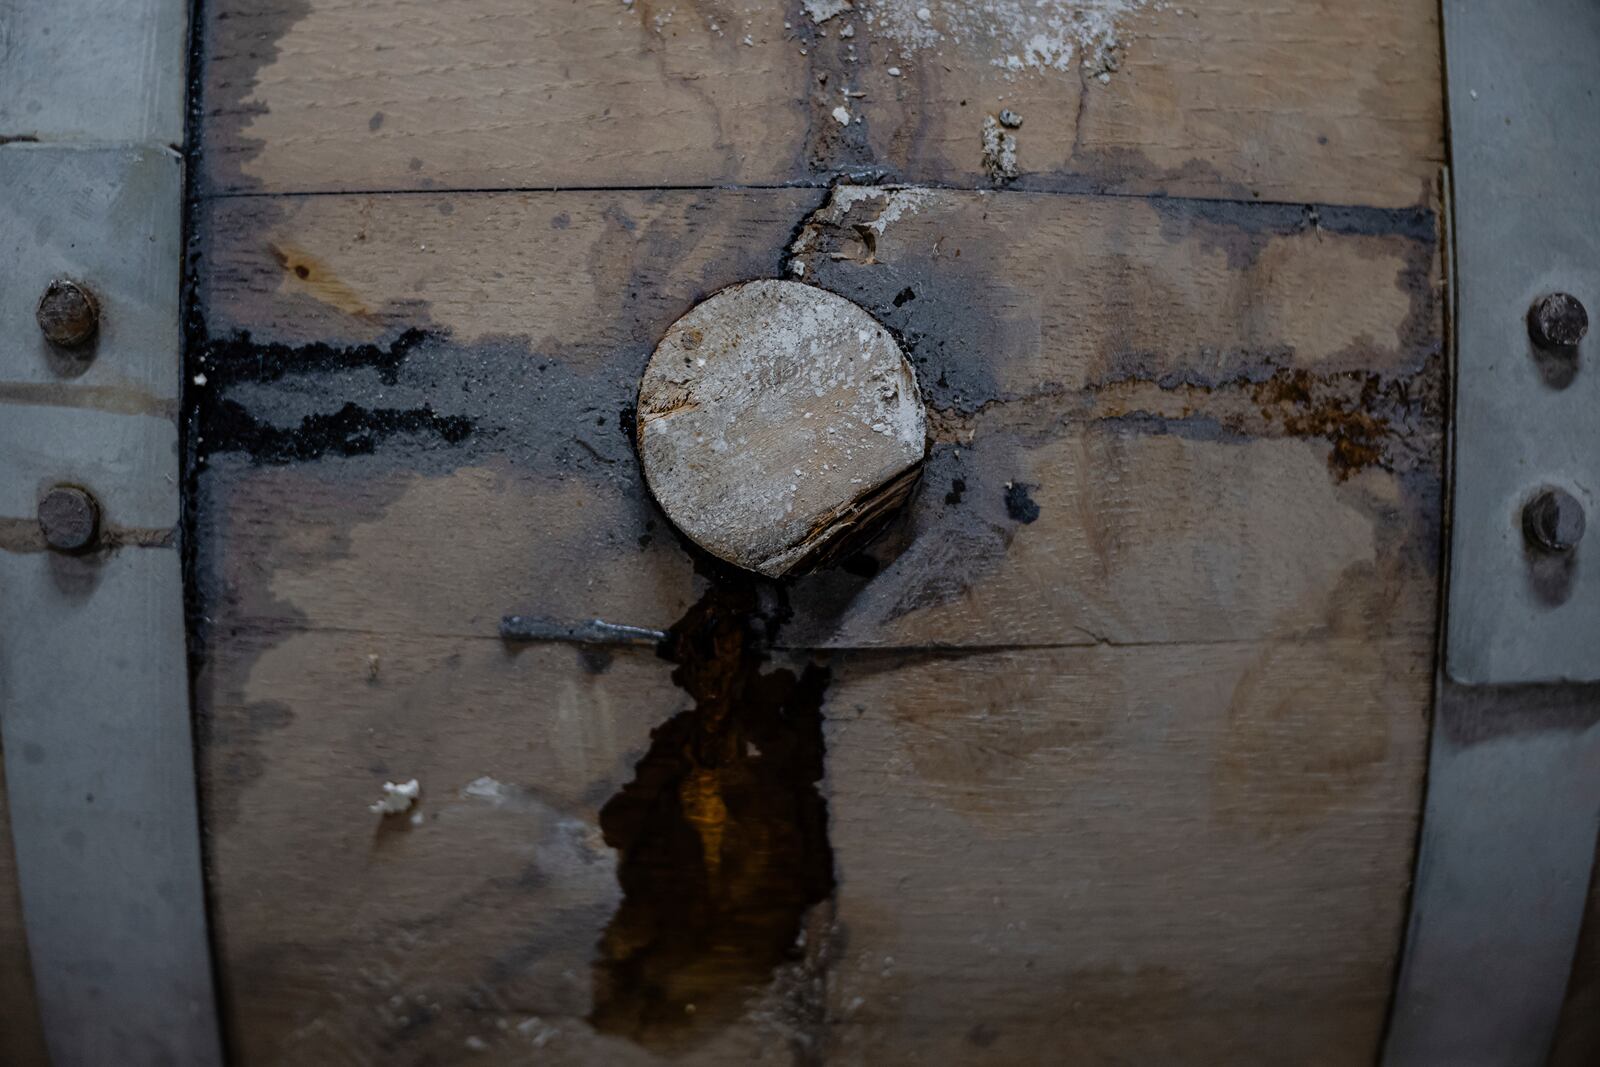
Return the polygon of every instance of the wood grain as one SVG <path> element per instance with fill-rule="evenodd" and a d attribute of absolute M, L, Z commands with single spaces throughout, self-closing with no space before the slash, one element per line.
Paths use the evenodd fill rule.
<path fill-rule="evenodd" d="M 1316 217 L 1300 210 L 1072 196 L 942 192 L 885 228 L 869 261 L 855 226 L 872 222 L 885 199 L 855 199 L 844 217 L 825 204 L 791 243 L 817 280 L 867 307 L 905 340 L 928 404 L 935 443 L 908 515 L 873 552 L 882 572 L 869 580 L 837 572 L 800 583 L 789 638 L 808 646 L 1039 644 L 1281 638 L 1326 632 L 1348 613 L 1376 631 L 1432 634 L 1442 420 L 1436 254 L 1430 215 L 1378 212 Z M 416 381 L 388 387 L 382 404 L 430 404 L 487 431 L 464 443 L 468 454 L 496 455 L 515 442 L 561 477 L 642 498 L 636 460 L 620 423 L 656 339 L 705 293 L 779 265 L 775 248 L 807 215 L 805 193 L 529 194 L 308 199 L 216 204 L 206 298 L 213 332 L 251 331 L 254 343 L 362 343 L 420 325 L 442 337 L 436 349 L 408 357 Z M 267 405 L 278 426 L 330 409 L 329 392 L 308 403 L 301 388 L 244 380 L 231 395 Z M 336 278 L 373 310 L 352 314 L 321 299 L 324 278 Z M 625 548 L 644 535 L 648 508 L 632 504 L 633 526 L 588 533 Z M 440 575 L 438 597 L 478 601 L 489 594 Z M 681 588 L 687 559 L 637 580 Z M 335 389 L 371 382 L 363 370 L 314 378 Z M 345 614 L 371 619 L 388 607 L 356 602 Z M 215 356 L 253 366 L 255 348 Z M 612 619 L 659 628 L 672 618 Z M 520 254 L 534 240 L 548 255 Z"/>
<path fill-rule="evenodd" d="M 195 689 L 220 973 L 238 1062 L 441 1062 L 480 1049 L 487 1062 L 980 1062 L 1371 1062 L 1387 1005 L 1418 818 L 1434 645 L 1442 429 L 1437 240 L 1429 211 L 1325 210 L 1057 194 L 935 191 L 889 220 L 893 192 L 683 190 L 218 199 L 201 218 L 204 387 L 197 535 L 204 666 Z M 825 669 L 826 779 L 836 893 L 808 917 L 804 949 L 735 1008 L 694 1023 L 672 1051 L 594 1030 L 592 961 L 620 895 L 598 814 L 688 695 L 649 648 L 502 644 L 493 634 L 505 611 L 668 629 L 724 578 L 675 538 L 644 490 L 624 418 L 655 340 L 692 304 L 726 283 L 795 271 L 811 280 L 861 304 L 897 332 L 917 369 L 936 443 L 909 513 L 849 566 L 763 590 L 778 629 L 770 667 Z M 421 825 L 383 826 L 365 810 L 386 778 L 422 781 Z"/>
<path fill-rule="evenodd" d="M 224 0 L 204 10 L 205 185 L 211 192 L 586 187 L 791 183 L 865 172 L 918 183 L 987 186 L 982 149 L 983 118 L 1009 107 L 1026 120 L 1017 135 L 1021 187 L 1393 206 L 1425 202 L 1443 158 L 1438 6 L 1421 0 L 1295 0 L 1268 6 L 1237 0 L 1090 6 L 1131 9 L 1114 22 L 1111 72 L 1102 51 L 1086 50 L 1064 69 L 1008 69 L 1006 59 L 1026 49 L 1027 33 L 985 23 L 993 9 L 1026 11 L 1024 3 L 935 2 L 913 45 L 885 33 L 889 16 L 916 8 L 904 0 L 861 0 L 855 12 L 818 26 L 795 1 L 776 5 L 747 0 L 638 0 L 633 3 L 518 3 L 511 0 L 274 0 L 266 4 Z"/>
<path fill-rule="evenodd" d="M 1264 644 L 1166 645 L 968 656 L 932 662 L 847 660 L 829 705 L 829 766 L 843 947 L 828 990 L 845 1062 L 975 1062 L 986 1056 L 1004 1062 L 1360 1063 L 1372 1061 L 1385 1013 L 1411 858 L 1400 840 L 1415 824 L 1422 739 L 1417 713 L 1430 699 L 1431 655 L 1416 643 L 1360 638 Z"/>

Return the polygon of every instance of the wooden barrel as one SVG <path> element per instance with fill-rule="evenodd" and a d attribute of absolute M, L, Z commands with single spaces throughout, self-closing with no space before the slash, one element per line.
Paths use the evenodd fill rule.
<path fill-rule="evenodd" d="M 1371 1063 L 1380 1052 L 1408 915 L 1438 666 L 1448 411 L 1443 81 L 1437 4 L 950 0 L 584 0 L 572 3 L 215 0 L 198 6 L 188 208 L 186 587 L 205 875 L 221 1025 L 235 1063 Z M 718 559 L 667 517 L 639 467 L 639 382 L 671 326 L 720 289 L 777 278 L 846 298 L 886 329 L 907 359 L 927 419 L 914 488 L 845 551 L 770 578 Z M 12 872 L 0 869 L 4 1061 L 42 1061 Z M 1558 1063 L 1593 1056 L 1594 938 L 1574 982 Z"/>

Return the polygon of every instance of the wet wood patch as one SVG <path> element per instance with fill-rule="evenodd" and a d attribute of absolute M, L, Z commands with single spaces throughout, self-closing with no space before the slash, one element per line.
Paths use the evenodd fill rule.
<path fill-rule="evenodd" d="M 780 966 L 802 961 L 807 914 L 827 901 L 835 888 L 827 806 L 818 788 L 824 775 L 822 705 L 830 671 L 812 662 L 799 670 L 764 668 L 773 633 L 782 621 L 763 609 L 754 580 L 724 572 L 662 642 L 661 653 L 676 665 L 672 680 L 694 698 L 694 706 L 655 727 L 633 777 L 598 812 L 604 839 L 619 854 L 618 880 L 624 895 L 599 944 L 591 1022 L 598 1031 L 623 1035 L 653 1050 L 678 1054 L 691 1049 L 743 1017 L 747 1003 L 771 985 Z"/>

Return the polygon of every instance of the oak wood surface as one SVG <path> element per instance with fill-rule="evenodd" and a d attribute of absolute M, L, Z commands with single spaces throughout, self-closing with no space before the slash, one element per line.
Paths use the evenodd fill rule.
<path fill-rule="evenodd" d="M 1011 192 L 920 191 L 886 222 L 900 192 L 682 190 L 225 198 L 206 204 L 200 298 L 207 330 L 197 537 L 205 655 L 197 691 L 214 922 L 234 1052 L 243 1063 L 370 1059 L 595 1062 L 982 1061 L 1371 1062 L 1388 1002 L 1418 817 L 1433 660 L 1442 433 L 1437 241 L 1431 214 Z M 698 298 L 738 279 L 792 273 L 800 260 L 808 279 L 856 300 L 900 334 L 926 392 L 933 438 L 928 470 L 908 512 L 855 565 L 789 583 L 767 673 L 811 663 L 830 672 L 821 707 L 835 892 L 806 918 L 804 947 L 763 986 L 703 1000 L 690 1024 L 625 1035 L 595 1029 L 595 955 L 622 896 L 598 812 L 631 779 L 655 729 L 694 703 L 651 649 L 502 644 L 494 629 L 505 611 L 668 629 L 716 586 L 648 501 L 623 419 L 654 341 Z M 420 826 L 369 815 L 383 780 L 421 779 Z"/>
<path fill-rule="evenodd" d="M 1060 3 L 841 3 L 222 0 L 201 6 L 202 106 L 191 340 L 200 758 L 219 980 L 237 1062 L 868 1063 L 1371 1063 L 1399 949 L 1420 802 L 1437 618 L 1444 381 L 1436 195 L 1443 140 L 1436 6 L 1419 0 L 1130 2 Z M 723 285 L 793 277 L 855 300 L 897 334 L 928 408 L 930 455 L 908 507 L 863 554 L 802 580 L 749 584 L 715 568 L 674 532 L 641 483 L 630 420 L 644 363 L 672 321 Z M 833 888 L 785 925 L 737 901 L 772 891 L 794 819 L 820 795 Z M 591 619 L 671 633 L 661 644 L 505 643 L 495 635 L 506 612 L 578 633 Z M 682 785 L 655 798 L 680 824 L 637 813 L 652 779 L 709 737 L 725 767 L 687 756 Z M 997 184 L 984 162 L 984 119 L 1016 139 L 1018 178 Z M 415 816 L 371 815 L 384 780 L 421 780 Z M 679 958 L 650 949 L 710 915 L 724 916 Z M 739 716 L 778 693 L 790 735 Z M 774 929 L 792 941 L 777 964 L 750 947 Z M 820 781 L 796 756 L 816 722 Z"/>
<path fill-rule="evenodd" d="M 1018 160 L 1022 186 L 1385 206 L 1424 202 L 1443 158 L 1438 12 L 1427 0 L 1295 0 L 1267 5 L 1245 0 L 1199 0 L 1193 3 L 929 0 L 924 23 L 913 0 L 859 0 L 854 11 L 817 24 L 798 3 L 745 0 L 445 0 L 220 0 L 204 5 L 205 189 L 271 191 L 779 184 L 865 171 L 919 183 L 983 185 L 982 120 L 1006 107 L 1020 114 Z M 1041 35 L 1075 48 L 1070 62 L 1006 66 Z M 1028 27 L 1017 21 L 1036 11 L 1070 28 Z M 1084 10 L 1092 28 L 1071 29 Z"/>

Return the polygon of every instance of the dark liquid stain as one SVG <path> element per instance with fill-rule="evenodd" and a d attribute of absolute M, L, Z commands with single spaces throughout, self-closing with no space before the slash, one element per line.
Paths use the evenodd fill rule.
<path fill-rule="evenodd" d="M 781 620 L 764 610 L 753 579 L 720 579 L 670 632 L 662 645 L 662 655 L 678 665 L 671 678 L 697 702 L 652 731 L 650 750 L 636 766 L 635 775 L 600 811 L 605 842 L 618 851 L 622 903 L 602 936 L 594 972 L 594 1007 L 589 1021 L 599 1031 L 625 1036 L 656 1051 L 678 1051 L 696 1044 L 741 1015 L 749 998 L 771 984 L 776 967 L 801 958 L 796 944 L 807 910 L 832 895 L 834 881 L 826 803 L 817 788 L 824 772 L 821 704 L 830 673 L 817 665 L 763 672 L 767 649 Z"/>
<path fill-rule="evenodd" d="M 1024 524 L 1030 524 L 1039 518 L 1040 510 L 1038 505 L 1031 497 L 1029 490 L 1037 487 L 1019 482 L 1007 482 L 1004 501 L 1008 516 L 1015 521 Z"/>

